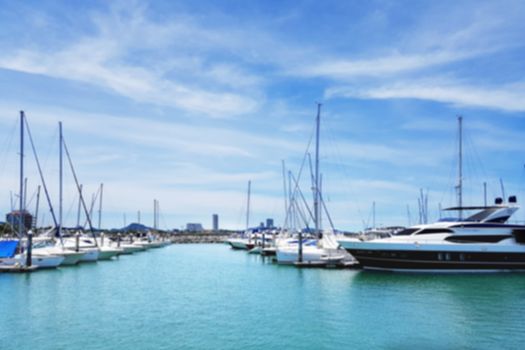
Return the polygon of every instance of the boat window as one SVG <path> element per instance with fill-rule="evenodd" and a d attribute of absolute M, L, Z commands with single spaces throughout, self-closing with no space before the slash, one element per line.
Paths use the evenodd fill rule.
<path fill-rule="evenodd" d="M 513 236 L 507 235 L 465 235 L 461 236 L 456 235 L 445 238 L 446 241 L 457 243 L 496 243 L 504 239 L 509 238 Z"/>
<path fill-rule="evenodd" d="M 418 235 L 425 234 L 429 234 L 448 233 L 453 233 L 454 231 L 444 228 L 437 228 L 435 229 L 424 229 L 421 231 L 416 234 Z"/>
<path fill-rule="evenodd" d="M 395 234 L 396 235 L 410 235 L 419 230 L 419 228 L 407 228 L 409 229 L 405 229 Z"/>

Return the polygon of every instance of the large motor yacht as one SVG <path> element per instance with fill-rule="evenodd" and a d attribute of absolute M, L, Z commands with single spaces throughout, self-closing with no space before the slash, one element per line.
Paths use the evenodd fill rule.
<path fill-rule="evenodd" d="M 518 209 L 515 196 L 510 196 L 507 204 L 503 204 L 501 198 L 497 198 L 495 206 L 447 208 L 450 210 L 456 210 L 461 213 L 467 210 L 476 210 L 476 213 L 464 219 L 445 219 L 432 224 L 413 226 L 402 231 L 391 237 L 387 238 L 364 241 L 354 238 L 343 238 L 338 240 L 339 244 L 357 259 L 364 269 L 371 269 L 401 271 L 441 271 L 445 272 L 466 271 L 486 271 L 525 270 L 525 226 L 505 223 Z"/>

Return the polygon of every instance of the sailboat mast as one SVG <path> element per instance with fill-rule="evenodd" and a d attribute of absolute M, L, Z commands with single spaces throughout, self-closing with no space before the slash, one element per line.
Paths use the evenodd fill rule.
<path fill-rule="evenodd" d="M 462 191 L 462 181 L 463 177 L 462 170 L 462 160 L 463 162 L 462 155 L 462 141 L 463 143 L 462 136 L 462 124 L 463 118 L 462 116 L 458 116 L 459 136 L 459 158 L 458 156 L 459 161 L 458 182 L 458 206 L 460 209 L 459 211 L 460 219 L 462 218 L 462 214 L 463 212 L 461 208 L 462 208 L 463 204 Z"/>
<path fill-rule="evenodd" d="M 250 211 L 250 205 L 251 187 L 251 180 L 249 180 L 248 183 L 248 188 L 247 205 L 246 223 L 246 228 L 248 231 L 249 227 Z"/>
<path fill-rule="evenodd" d="M 315 162 L 315 190 L 314 209 L 315 229 L 316 235 L 320 236 L 319 217 L 319 155 L 320 121 L 320 117 L 321 105 L 322 104 L 318 103 L 318 108 L 316 120 L 316 139 Z"/>
<path fill-rule="evenodd" d="M 37 227 L 39 210 L 40 195 L 41 187 L 42 186 L 38 185 L 37 190 L 36 205 L 34 219 L 34 225 L 33 225 L 36 230 Z"/>
<path fill-rule="evenodd" d="M 286 177 L 285 162 L 286 161 L 282 160 L 282 170 L 283 184 L 284 198 L 285 214 L 287 217 L 288 207 L 288 195 L 286 183 Z M 286 227 L 286 222 L 285 225 Z"/>
<path fill-rule="evenodd" d="M 77 217 L 77 223 L 76 227 L 78 228 L 80 225 L 81 207 L 81 197 L 83 185 L 81 184 L 80 183 L 79 190 L 79 198 L 78 202 Z"/>
<path fill-rule="evenodd" d="M 99 203 L 98 220 L 98 227 L 100 231 L 101 229 L 101 220 L 102 210 L 103 192 L 103 183 L 101 183 L 100 186 L 100 196 Z"/>
<path fill-rule="evenodd" d="M 26 209 L 27 207 L 27 193 L 28 183 L 28 179 L 29 178 L 25 177 L 24 182 L 24 193 L 23 197 L 24 199 L 23 204 L 23 208 Z"/>
<path fill-rule="evenodd" d="M 20 180 L 19 187 L 20 185 L 19 192 L 19 237 L 23 237 L 24 232 L 23 225 L 23 221 L 24 189 L 24 159 L 23 161 L 24 155 L 24 111 L 20 111 L 20 177 L 19 182 Z"/>
<path fill-rule="evenodd" d="M 62 238 L 62 226 L 63 206 L 63 141 L 62 126 L 62 122 L 59 122 L 59 209 L 58 232 L 58 236 Z"/>

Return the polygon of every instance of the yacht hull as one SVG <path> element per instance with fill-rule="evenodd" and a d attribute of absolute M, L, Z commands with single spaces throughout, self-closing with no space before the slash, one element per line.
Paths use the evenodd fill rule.
<path fill-rule="evenodd" d="M 442 251 L 427 251 L 423 252 L 413 251 L 409 251 L 353 250 L 351 249 L 347 251 L 356 258 L 365 269 L 396 270 L 424 271 L 426 270 L 433 271 L 437 270 L 446 271 L 463 271 L 503 270 L 525 270 L 525 253 L 508 253 L 474 252 L 466 251 L 449 253 Z"/>
<path fill-rule="evenodd" d="M 255 244 L 250 242 L 249 243 L 247 239 L 232 239 L 228 240 L 228 242 L 230 245 L 232 249 L 243 250 L 250 250 L 255 247 Z"/>
<path fill-rule="evenodd" d="M 58 267 L 63 261 L 64 257 L 62 256 L 44 255 L 40 256 L 38 255 L 34 255 L 33 254 L 31 263 L 39 268 L 44 269 L 44 268 L 49 269 Z"/>
<path fill-rule="evenodd" d="M 96 262 L 98 259 L 99 254 L 99 250 L 98 249 L 82 250 L 81 248 L 81 250 L 84 254 L 85 255 L 81 258 L 80 262 Z"/>
<path fill-rule="evenodd" d="M 71 265 L 75 265 L 79 263 L 84 255 L 84 253 L 82 252 L 67 252 L 65 255 L 63 252 L 62 257 L 63 255 L 64 259 L 61 264 L 62 265 L 67 266 Z"/>
<path fill-rule="evenodd" d="M 410 271 L 490 271 L 525 270 L 525 245 L 519 244 L 444 244 L 404 243 L 356 242 L 340 242 L 345 249 L 359 261 L 363 268 L 384 270 L 401 271 L 405 270 Z"/>
<path fill-rule="evenodd" d="M 105 249 L 107 248 L 101 247 L 98 256 L 98 260 L 109 260 L 114 257 L 118 254 L 120 250 L 113 249 L 109 248 Z"/>

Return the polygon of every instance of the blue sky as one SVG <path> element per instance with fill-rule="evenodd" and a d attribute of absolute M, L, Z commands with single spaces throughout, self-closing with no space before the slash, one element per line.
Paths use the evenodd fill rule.
<path fill-rule="evenodd" d="M 428 191 L 430 220 L 438 218 L 438 206 L 455 205 L 457 114 L 465 117 L 465 204 L 482 204 L 483 182 L 487 182 L 489 199 L 501 194 L 499 179 L 504 180 L 505 192 L 525 199 L 525 41 L 525 6 L 521 0 L 491 1 L 106 1 L 77 2 L 63 1 L 1 1 L 0 15 L 0 211 L 10 210 L 10 193 L 18 190 L 18 110 L 26 112 L 55 205 L 58 199 L 58 121 L 63 121 L 65 138 L 88 197 L 104 182 L 103 227 L 118 227 L 135 220 L 140 209 L 143 223 L 152 224 L 153 198 L 160 201 L 162 227 L 180 227 L 189 222 L 200 222 L 210 228 L 212 213 L 219 213 L 221 227 L 243 228 L 247 181 L 252 180 L 252 225 L 272 216 L 280 224 L 284 218 L 281 159 L 296 173 L 313 130 L 317 103 L 322 101 L 321 158 L 324 197 L 337 228 L 359 230 L 370 223 L 372 203 L 376 202 L 376 223 L 386 225 L 408 225 L 407 206 L 411 209 L 411 224 L 417 220 L 417 200 L 420 188 Z M 65 173 L 64 224 L 76 224 L 76 192 L 71 174 Z M 28 197 L 32 197 L 39 182 L 31 153 L 27 157 Z M 36 200 L 28 198 L 28 207 L 33 208 Z M 516 219 L 525 220 L 525 214 L 518 212 Z M 50 222 L 49 213 L 40 220 Z M 42 200 L 41 211 L 48 212 Z"/>

